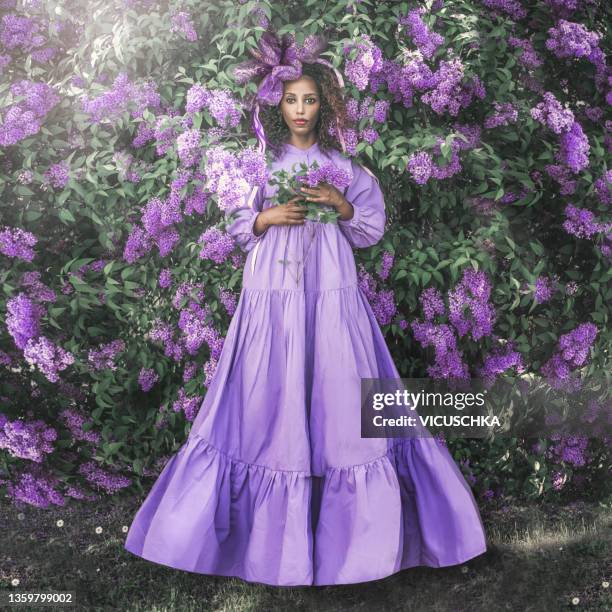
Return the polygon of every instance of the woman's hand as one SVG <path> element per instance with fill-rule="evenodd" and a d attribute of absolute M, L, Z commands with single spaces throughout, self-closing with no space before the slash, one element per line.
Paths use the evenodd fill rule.
<path fill-rule="evenodd" d="M 317 186 L 310 188 L 303 185 L 300 189 L 307 202 L 312 202 L 317 204 L 328 205 L 334 207 L 338 214 L 340 219 L 344 220 L 348 220 L 352 218 L 354 213 L 352 205 L 334 185 L 323 182 Z"/>
<path fill-rule="evenodd" d="M 273 225 L 304 225 L 304 218 L 307 213 L 306 208 L 297 204 L 297 201 L 304 199 L 300 196 L 293 197 L 286 203 L 271 207 L 259 213 L 254 224 L 254 231 L 255 235 L 260 235 L 269 227 Z"/>

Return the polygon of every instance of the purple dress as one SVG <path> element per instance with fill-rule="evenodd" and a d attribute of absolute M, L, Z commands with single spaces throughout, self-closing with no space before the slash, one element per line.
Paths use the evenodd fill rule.
<path fill-rule="evenodd" d="M 124 548 L 152 562 L 197 573 L 240 577 L 248 581 L 282 586 L 347 584 L 379 579 L 412 566 L 440 567 L 462 563 L 486 551 L 484 528 L 473 494 L 447 448 L 433 438 L 360 438 L 360 378 L 400 378 L 371 307 L 359 286 L 352 248 L 373 246 L 382 237 L 386 220 L 383 196 L 377 179 L 354 160 L 332 150 L 332 162 L 354 175 L 344 194 L 355 210 L 353 218 L 333 224 L 307 220 L 303 226 L 271 226 L 259 237 L 251 231 L 258 212 L 269 206 L 274 187 L 259 190 L 254 202 L 234 211 L 228 231 L 247 254 L 240 297 L 229 327 L 213 379 L 185 443 L 167 463 L 132 522 Z M 297 161 L 329 162 L 316 143 L 305 151 L 286 143 L 282 157 L 273 162 L 271 170 L 290 169 Z"/>

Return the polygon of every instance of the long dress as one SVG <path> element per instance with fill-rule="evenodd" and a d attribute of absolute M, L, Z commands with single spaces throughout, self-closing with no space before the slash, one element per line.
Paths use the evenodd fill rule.
<path fill-rule="evenodd" d="M 474 496 L 446 446 L 433 437 L 389 438 L 362 438 L 360 431 L 361 378 L 400 378 L 372 309 L 359 286 L 353 248 L 365 248 L 381 240 L 386 220 L 383 196 L 377 178 L 357 162 L 333 150 L 326 156 L 316 143 L 305 151 L 287 143 L 270 170 L 290 169 L 298 162 L 332 163 L 354 175 L 344 194 L 355 210 L 352 218 L 333 224 L 308 220 L 302 225 L 274 225 L 258 236 L 253 234 L 254 220 L 277 188 L 269 185 L 250 203 L 232 212 L 227 230 L 247 253 L 240 295 L 212 381 L 185 443 L 168 461 L 133 520 L 124 546 L 128 551 L 150 561 L 191 572 L 238 577 L 246 581 L 281 586 L 346 584 L 376 580 L 413 566 L 439 567 L 460 564 L 486 551 L 484 528 Z"/>

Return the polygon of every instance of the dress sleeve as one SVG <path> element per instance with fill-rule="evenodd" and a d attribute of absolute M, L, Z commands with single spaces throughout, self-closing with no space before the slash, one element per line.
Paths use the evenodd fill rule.
<path fill-rule="evenodd" d="M 258 215 L 262 210 L 263 204 L 263 189 L 260 187 L 255 187 L 255 195 L 251 192 L 245 198 L 242 206 L 234 207 L 225 211 L 225 216 L 227 223 L 225 230 L 231 235 L 234 240 L 244 251 L 249 252 L 263 237 L 267 233 L 267 229 L 261 234 L 257 236 L 253 232 L 253 227 Z M 252 197 L 252 207 L 247 204 Z"/>
<path fill-rule="evenodd" d="M 375 244 L 383 237 L 386 220 L 384 197 L 377 178 L 363 166 L 354 160 L 351 160 L 353 175 L 353 180 L 344 194 L 346 199 L 352 204 L 354 211 L 353 218 L 346 220 L 338 219 L 338 225 L 353 248 L 365 248 Z"/>

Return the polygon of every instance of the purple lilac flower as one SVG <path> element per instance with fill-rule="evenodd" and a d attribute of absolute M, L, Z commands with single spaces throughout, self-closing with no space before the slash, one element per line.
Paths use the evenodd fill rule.
<path fill-rule="evenodd" d="M 579 386 L 579 381 L 570 379 L 570 374 L 572 370 L 585 364 L 592 344 L 598 333 L 597 327 L 591 323 L 583 323 L 569 333 L 562 335 L 559 339 L 557 350 L 549 360 L 541 367 L 541 371 L 553 388 L 560 389 L 576 390 Z"/>
<path fill-rule="evenodd" d="M 431 31 L 421 17 L 426 11 L 425 7 L 421 7 L 410 10 L 408 14 L 399 18 L 399 24 L 407 26 L 407 33 L 424 57 L 428 59 L 431 59 L 440 45 L 444 43 L 444 37 L 436 33 Z"/>
<path fill-rule="evenodd" d="M 509 45 L 514 48 L 518 48 L 522 49 L 522 53 L 518 58 L 518 62 L 530 70 L 540 67 L 543 63 L 543 61 L 539 55 L 535 50 L 531 41 L 527 39 L 523 39 L 511 36 L 508 39 Z"/>
<path fill-rule="evenodd" d="M 23 100 L 3 110 L 3 116 L 0 122 L 0 146 L 9 146 L 37 133 L 40 129 L 45 117 L 55 105 L 59 103 L 60 99 L 55 90 L 44 83 L 37 83 L 26 80 L 21 80 L 11 85 L 10 92 L 14 97 L 23 96 Z"/>
<path fill-rule="evenodd" d="M 352 180 L 352 173 L 338 167 L 332 162 L 328 162 L 317 167 L 310 167 L 306 176 L 306 182 L 311 188 L 321 183 L 327 183 L 341 190 L 349 186 Z"/>
<path fill-rule="evenodd" d="M 39 463 L 43 462 L 45 454 L 51 454 L 54 450 L 53 443 L 57 438 L 57 431 L 41 420 L 29 421 L 17 420 L 9 421 L 6 416 L 0 413 L 0 449 L 6 449 L 11 456 L 32 461 Z"/>
<path fill-rule="evenodd" d="M 88 355 L 88 361 L 92 366 L 94 370 L 109 369 L 113 371 L 117 369 L 117 367 L 114 361 L 117 355 L 125 350 L 126 346 L 124 341 L 120 339 L 117 339 L 105 344 L 101 344 L 99 349 L 90 349 Z"/>
<path fill-rule="evenodd" d="M 68 161 L 64 160 L 56 164 L 51 165 L 48 170 L 44 172 L 43 178 L 46 183 L 50 183 L 55 188 L 63 188 L 67 185 L 70 178 L 70 165 Z"/>
<path fill-rule="evenodd" d="M 562 163 L 575 173 L 579 172 L 588 166 L 589 161 L 588 157 L 590 148 L 588 138 L 584 133 L 581 126 L 578 122 L 574 122 L 569 131 L 562 133 L 560 140 L 560 149 L 555 158 Z"/>
<path fill-rule="evenodd" d="M 180 32 L 188 41 L 193 42 L 198 41 L 198 35 L 194 26 L 191 14 L 186 11 L 179 11 L 171 15 L 171 23 L 170 32 Z"/>
<path fill-rule="evenodd" d="M 96 488 L 110 494 L 114 493 L 119 490 L 127 487 L 131 485 L 131 480 L 127 477 L 105 470 L 97 465 L 95 461 L 89 461 L 80 465 L 78 469 L 78 473 L 84 476 L 88 483 L 92 485 Z"/>
<path fill-rule="evenodd" d="M 574 116 L 571 110 L 563 108 L 552 92 L 546 91 L 543 96 L 544 101 L 537 104 L 534 108 L 530 109 L 530 113 L 533 119 L 543 124 L 556 134 L 560 134 L 569 131 L 575 122 Z"/>
<path fill-rule="evenodd" d="M 138 380 L 140 387 L 143 391 L 148 392 L 154 385 L 159 379 L 159 375 L 153 369 L 142 367 L 139 373 Z"/>
<path fill-rule="evenodd" d="M 579 58 L 584 57 L 588 59 L 592 58 L 601 38 L 600 34 L 588 30 L 583 24 L 567 21 L 564 19 L 560 19 L 555 26 L 548 29 L 549 38 L 545 41 L 545 45 L 548 50 L 552 51 L 557 58 Z"/>
<path fill-rule="evenodd" d="M 535 284 L 535 291 L 534 295 L 535 301 L 539 304 L 543 303 L 550 300 L 555 290 L 555 288 L 550 278 L 544 277 L 537 277 Z"/>
<path fill-rule="evenodd" d="M 595 215 L 590 211 L 586 209 L 580 209 L 569 203 L 564 210 L 566 221 L 562 224 L 565 231 L 579 238 L 590 238 L 595 234 L 604 230 L 605 228 L 595 220 Z"/>
<path fill-rule="evenodd" d="M 433 168 L 433 161 L 430 154 L 423 151 L 412 153 L 408 160 L 407 168 L 415 182 L 419 185 L 426 184 L 432 174 Z"/>
<path fill-rule="evenodd" d="M 183 411 L 187 421 L 192 422 L 196 416 L 203 399 L 201 396 L 188 397 L 183 389 L 181 388 L 178 393 L 178 399 L 174 401 L 172 407 L 175 412 Z"/>
<path fill-rule="evenodd" d="M 219 264 L 224 262 L 235 248 L 235 244 L 232 236 L 216 227 L 210 227 L 201 235 L 197 242 L 204 245 L 199 254 L 200 259 L 210 259 Z"/>
<path fill-rule="evenodd" d="M 172 284 L 172 273 L 170 269 L 166 268 L 161 270 L 159 276 L 158 283 L 161 288 L 169 288 Z"/>
<path fill-rule="evenodd" d="M 72 408 L 65 408 L 60 414 L 60 418 L 71 434 L 74 440 L 90 442 L 94 444 L 99 444 L 102 439 L 101 434 L 90 428 L 84 430 L 82 425 L 92 425 L 93 421 L 82 412 Z"/>
<path fill-rule="evenodd" d="M 358 90 L 362 91 L 366 89 L 371 74 L 380 71 L 382 67 L 382 54 L 380 49 L 374 44 L 369 35 L 363 33 L 357 40 L 343 47 L 343 55 L 351 57 L 346 61 L 345 74 L 348 80 L 356 86 Z"/>
<path fill-rule="evenodd" d="M 585 454 L 589 441 L 587 437 L 579 436 L 558 436 L 559 440 L 554 443 L 550 448 L 550 454 L 555 461 L 560 461 L 571 464 L 576 467 L 580 467 L 586 465 L 587 461 Z"/>
<path fill-rule="evenodd" d="M 23 353 L 26 361 L 30 364 L 38 366 L 38 368 L 50 382 L 58 382 L 59 379 L 58 372 L 63 370 L 73 363 L 75 359 L 73 354 L 56 345 L 44 336 L 40 336 L 35 339 L 33 338 L 28 339 Z"/>
<path fill-rule="evenodd" d="M 392 268 L 394 260 L 394 255 L 390 252 L 384 251 L 382 255 L 381 265 L 381 269 L 379 273 L 379 277 L 383 280 L 387 280 L 391 268 Z"/>
<path fill-rule="evenodd" d="M 216 360 L 211 357 L 208 361 L 204 364 L 203 369 L 205 375 L 204 386 L 209 388 L 210 384 L 211 383 L 215 373 L 217 364 L 217 360 Z"/>
<path fill-rule="evenodd" d="M 227 311 L 228 315 L 233 316 L 235 312 L 237 304 L 236 297 L 231 291 L 224 289 L 220 289 L 220 301 L 223 305 Z"/>
<path fill-rule="evenodd" d="M 494 100 L 495 113 L 486 119 L 484 123 L 485 128 L 490 129 L 515 123 L 518 118 L 518 112 L 514 106 L 510 103 L 499 103 Z"/>
<path fill-rule="evenodd" d="M 23 293 L 19 293 L 16 297 L 12 298 L 7 301 L 7 314 L 5 322 L 9 333 L 13 338 L 16 346 L 20 349 L 24 349 L 26 347 L 28 340 L 37 338 L 40 333 L 40 319 L 46 312 L 43 306 L 35 302 Z"/>
<path fill-rule="evenodd" d="M 42 508 L 47 508 L 52 504 L 62 506 L 65 504 L 65 499 L 56 489 L 62 482 L 41 466 L 35 464 L 28 468 L 28 472 L 23 472 L 18 476 L 16 481 L 8 484 L 7 489 L 8 496 L 12 499 L 19 505 L 20 503 L 27 504 Z"/>
<path fill-rule="evenodd" d="M 32 248 L 39 240 L 31 233 L 20 228 L 4 226 L 0 234 L 0 253 L 10 257 L 15 257 L 30 262 L 33 260 L 35 254 Z"/>
<path fill-rule="evenodd" d="M 606 171 L 603 175 L 594 181 L 594 186 L 598 199 L 602 204 L 611 205 L 612 203 L 612 169 Z"/>
<path fill-rule="evenodd" d="M 477 368 L 478 375 L 483 378 L 486 386 L 490 387 L 494 382 L 497 376 L 509 369 L 514 367 L 519 374 L 525 372 L 525 366 L 521 354 L 515 350 L 515 343 L 509 340 L 504 347 L 495 347 L 485 358 L 482 367 Z"/>
<path fill-rule="evenodd" d="M 476 271 L 470 268 L 464 271 L 462 278 L 456 287 L 448 292 L 449 300 L 449 320 L 457 331 L 459 338 L 469 332 L 475 341 L 483 337 L 490 335 L 495 318 L 495 311 L 493 307 L 488 301 L 491 290 L 491 284 L 484 271 Z M 471 314 L 469 319 L 464 316 L 466 307 Z"/>
<path fill-rule="evenodd" d="M 509 15 L 513 20 L 518 21 L 524 18 L 527 14 L 526 9 L 516 0 L 481 0 L 483 5 L 490 9 L 495 13 Z"/>
<path fill-rule="evenodd" d="M 419 300 L 424 313 L 425 319 L 428 322 L 432 322 L 436 315 L 444 315 L 446 310 L 442 295 L 439 290 L 433 287 L 431 287 L 424 290 L 419 297 Z"/>

